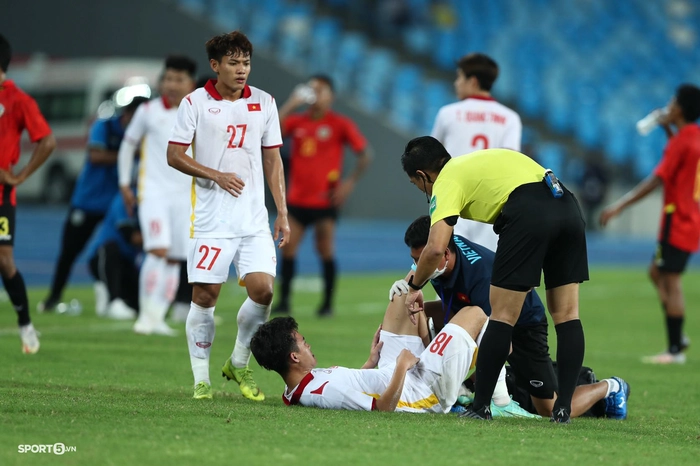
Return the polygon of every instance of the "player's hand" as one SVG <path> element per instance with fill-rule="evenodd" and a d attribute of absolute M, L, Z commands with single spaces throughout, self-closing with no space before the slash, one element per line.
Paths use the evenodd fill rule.
<path fill-rule="evenodd" d="M 354 189 L 354 182 L 349 179 L 343 181 L 330 193 L 331 197 L 331 201 L 334 206 L 339 207 L 345 203 L 347 199 Z"/>
<path fill-rule="evenodd" d="M 621 211 L 617 206 L 613 205 L 604 209 L 601 213 L 599 218 L 599 222 L 602 227 L 605 227 L 610 220 L 615 217 L 619 215 Z"/>
<path fill-rule="evenodd" d="M 408 282 L 404 278 L 395 282 L 390 289 L 389 296 L 389 301 L 393 301 L 394 296 L 400 296 L 408 294 L 409 290 Z"/>
<path fill-rule="evenodd" d="M 21 184 L 25 180 L 20 177 L 15 175 L 11 172 L 7 170 L 0 169 L 0 184 L 4 184 L 12 186 L 17 186 Z"/>
<path fill-rule="evenodd" d="M 384 343 L 380 339 L 380 333 L 383 326 L 380 325 L 374 335 L 371 346 L 370 353 L 367 363 L 368 366 L 373 368 L 377 367 L 380 357 L 381 349 Z"/>
<path fill-rule="evenodd" d="M 132 217 L 134 213 L 134 209 L 136 205 L 136 199 L 133 192 L 130 187 L 126 186 L 120 186 L 120 191 L 125 205 L 126 211 L 129 217 Z"/>
<path fill-rule="evenodd" d="M 289 243 L 290 239 L 291 230 L 289 224 L 287 215 L 280 215 L 278 214 L 274 224 L 273 238 L 276 242 L 279 238 L 279 244 L 277 245 L 281 248 L 285 246 Z"/>
<path fill-rule="evenodd" d="M 420 358 L 416 357 L 410 350 L 404 348 L 401 352 L 397 358 L 396 363 L 397 367 L 401 367 L 407 371 L 414 367 L 420 362 Z"/>
<path fill-rule="evenodd" d="M 231 194 L 232 196 L 237 197 L 241 194 L 245 184 L 241 178 L 237 174 L 233 173 L 227 173 L 219 172 L 218 176 L 214 180 L 221 188 Z"/>
<path fill-rule="evenodd" d="M 415 326 L 417 323 L 416 314 L 423 310 L 423 293 L 419 290 L 414 290 L 409 288 L 405 303 L 406 309 L 410 320 Z"/>

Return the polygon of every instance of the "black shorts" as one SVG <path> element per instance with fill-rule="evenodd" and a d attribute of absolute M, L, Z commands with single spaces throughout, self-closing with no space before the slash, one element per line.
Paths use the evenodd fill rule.
<path fill-rule="evenodd" d="M 679 249 L 665 242 L 659 242 L 653 259 L 654 263 L 659 270 L 672 273 L 683 273 L 685 270 L 691 253 Z"/>
<path fill-rule="evenodd" d="M 334 207 L 317 209 L 315 208 L 311 208 L 297 207 L 289 205 L 288 210 L 289 215 L 301 223 L 305 228 L 321 220 L 329 218 L 335 220 L 337 219 L 338 215 L 337 208 Z"/>
<path fill-rule="evenodd" d="M 15 224 L 16 206 L 12 205 L 9 203 L 4 203 L 0 205 L 0 246 L 14 246 L 15 228 Z"/>
<path fill-rule="evenodd" d="M 548 342 L 548 323 L 544 322 L 533 326 L 514 326 L 512 337 L 512 351 L 507 360 L 516 377 L 517 385 L 534 397 L 542 399 L 552 399 L 557 389 L 557 379 L 549 353 Z"/>
<path fill-rule="evenodd" d="M 546 290 L 573 283 L 580 283 L 589 279 L 585 230 L 585 222 L 578 203 L 573 194 L 565 188 L 562 198 L 554 198 L 550 190 L 544 182 L 536 182 L 523 185 L 515 189 L 510 195 L 494 224 L 494 231 L 500 235 L 493 267 L 491 282 L 494 286 L 516 291 L 525 291 L 540 285 L 541 272 L 544 272 Z"/>

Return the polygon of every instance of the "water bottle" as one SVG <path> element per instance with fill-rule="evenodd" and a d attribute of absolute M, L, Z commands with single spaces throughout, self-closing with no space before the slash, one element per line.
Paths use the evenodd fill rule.
<path fill-rule="evenodd" d="M 315 103 L 316 99 L 316 94 L 312 87 L 306 84 L 298 84 L 294 90 L 294 94 L 297 96 L 307 104 L 311 104 Z"/>
<path fill-rule="evenodd" d="M 667 108 L 662 108 L 660 109 L 656 109 L 651 112 L 646 116 L 637 122 L 636 125 L 637 130 L 640 135 L 645 136 L 649 134 L 658 124 L 660 119 L 667 114 Z"/>

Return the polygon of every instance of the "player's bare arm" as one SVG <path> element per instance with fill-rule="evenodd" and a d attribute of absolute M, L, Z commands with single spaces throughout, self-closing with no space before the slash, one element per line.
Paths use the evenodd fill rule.
<path fill-rule="evenodd" d="M 599 219 L 601 226 L 605 227 L 611 219 L 617 216 L 626 208 L 642 199 L 652 192 L 658 187 L 664 183 L 659 176 L 652 174 L 642 181 L 634 188 L 622 197 L 616 202 L 604 209 L 601 214 Z"/>
<path fill-rule="evenodd" d="M 338 207 L 344 204 L 348 197 L 354 189 L 357 182 L 366 171 L 372 161 L 373 156 L 370 148 L 368 147 L 357 153 L 357 160 L 354 171 L 345 179 L 338 186 L 331 195 L 332 202 Z"/>
<path fill-rule="evenodd" d="M 279 247 L 283 247 L 289 242 L 290 234 L 290 229 L 287 214 L 286 192 L 282 160 L 280 154 L 279 148 L 263 148 L 262 154 L 263 160 L 263 169 L 266 177 L 267 183 L 273 197 L 277 211 L 277 217 L 274 223 L 273 240 L 280 240 Z"/>
<path fill-rule="evenodd" d="M 307 104 L 307 100 L 302 94 L 295 89 L 287 100 L 279 110 L 279 118 L 281 122 L 300 107 Z"/>
<path fill-rule="evenodd" d="M 56 146 L 56 141 L 53 134 L 49 134 L 39 140 L 29 161 L 25 167 L 16 175 L 9 171 L 5 170 L 0 170 L 0 183 L 7 184 L 13 186 L 17 186 L 21 184 L 45 162 Z"/>
<path fill-rule="evenodd" d="M 172 167 L 190 176 L 212 180 L 223 189 L 235 197 L 237 197 L 241 194 L 245 184 L 241 178 L 235 173 L 223 173 L 205 166 L 197 162 L 186 154 L 187 145 L 177 144 L 170 143 L 168 146 L 167 157 L 168 164 Z"/>
<path fill-rule="evenodd" d="M 371 344 L 370 353 L 368 359 L 361 369 L 373 369 L 377 367 L 380 358 L 380 354 L 383 343 L 380 339 L 380 335 L 382 326 L 380 325 L 375 333 Z"/>
<path fill-rule="evenodd" d="M 396 409 L 404 386 L 406 373 L 417 364 L 420 360 L 407 349 L 403 349 L 397 358 L 396 364 L 392 378 L 387 388 L 377 400 L 376 404 L 377 410 L 392 412 Z"/>
<path fill-rule="evenodd" d="M 437 222 L 430 228 L 430 232 L 426 246 L 424 248 L 416 265 L 416 270 L 410 285 L 413 285 L 409 291 L 406 300 L 406 307 L 412 323 L 416 324 L 415 313 L 422 311 L 422 294 L 418 288 L 425 284 L 433 272 L 439 265 L 453 233 L 453 226 L 442 220 Z"/>

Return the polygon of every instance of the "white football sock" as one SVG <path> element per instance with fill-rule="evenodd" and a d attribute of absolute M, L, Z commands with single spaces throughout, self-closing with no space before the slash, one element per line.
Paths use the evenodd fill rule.
<path fill-rule="evenodd" d="M 162 280 L 166 264 L 166 260 L 155 255 L 147 253 L 141 267 L 139 278 L 139 320 L 152 326 L 158 321 L 154 315 L 158 313 L 158 309 L 154 309 L 153 299 Z"/>
<path fill-rule="evenodd" d="M 208 308 L 204 308 L 192 302 L 186 322 L 186 332 L 191 363 L 195 385 L 202 381 L 210 383 L 209 372 L 209 360 L 211 349 L 215 334 L 214 311 L 214 307 Z"/>
<path fill-rule="evenodd" d="M 609 396 L 611 393 L 620 391 L 621 387 L 618 381 L 614 379 L 609 378 L 603 380 L 608 383 L 608 387 L 605 397 Z"/>
<path fill-rule="evenodd" d="M 507 387 L 506 380 L 506 371 L 504 366 L 502 368 L 497 381 L 492 398 L 493 401 L 496 406 L 501 407 L 505 406 L 509 404 L 511 400 Z"/>
<path fill-rule="evenodd" d="M 244 302 L 239 310 L 237 318 L 238 328 L 238 332 L 233 352 L 231 358 L 234 367 L 241 368 L 248 365 L 251 353 L 250 350 L 250 342 L 255 332 L 268 318 L 270 314 L 270 305 L 264 305 L 256 303 L 248 297 Z"/>
<path fill-rule="evenodd" d="M 154 298 L 152 302 L 154 309 L 159 314 L 154 314 L 157 323 L 164 322 L 167 313 L 171 303 L 173 302 L 179 285 L 180 275 L 180 263 L 170 263 L 166 261 L 159 287 L 154 294 Z"/>

